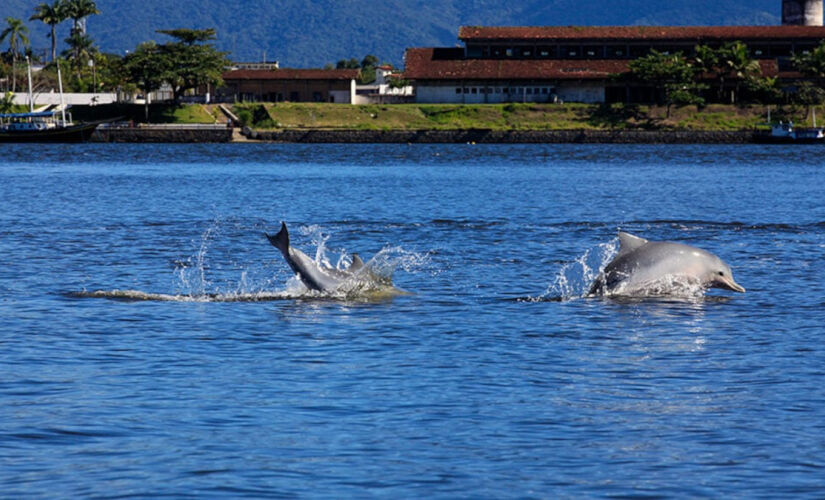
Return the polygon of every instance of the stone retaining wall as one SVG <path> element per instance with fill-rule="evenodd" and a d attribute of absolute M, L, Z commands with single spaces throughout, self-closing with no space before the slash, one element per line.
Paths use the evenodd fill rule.
<path fill-rule="evenodd" d="M 233 129 L 224 126 L 216 127 L 193 127 L 178 126 L 174 127 L 115 127 L 107 128 L 99 127 L 91 138 L 92 142 L 118 142 L 141 143 L 222 143 L 231 142 Z"/>
<path fill-rule="evenodd" d="M 371 130 L 306 130 L 256 131 L 246 129 L 247 135 L 250 139 L 276 142 L 299 143 L 500 143 L 504 144 L 527 143 L 589 143 L 664 144 L 741 144 L 754 142 L 754 131 L 655 131 L 633 130 L 565 130 L 539 131 L 531 130 L 517 131 L 501 131 L 476 129 L 466 130 L 429 130 L 413 131 L 391 130 L 387 131 Z"/>

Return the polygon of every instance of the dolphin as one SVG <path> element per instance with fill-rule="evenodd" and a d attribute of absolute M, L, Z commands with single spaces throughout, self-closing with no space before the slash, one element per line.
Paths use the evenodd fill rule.
<path fill-rule="evenodd" d="M 697 284 L 703 288 L 719 288 L 744 293 L 745 289 L 734 280 L 730 267 L 714 254 L 701 249 L 680 243 L 651 241 L 623 232 L 619 232 L 620 248 L 618 253 L 599 275 L 590 288 L 590 295 L 618 294 L 623 295 L 645 294 L 645 291 L 660 291 L 670 283 L 678 283 Z"/>
<path fill-rule="evenodd" d="M 352 254 L 352 263 L 345 271 L 320 265 L 302 251 L 290 246 L 289 236 L 286 224 L 282 223 L 280 231 L 274 236 L 265 233 L 271 244 L 280 250 L 289 266 L 299 277 L 302 282 L 308 289 L 320 292 L 334 292 L 340 289 L 344 284 L 351 283 L 361 275 L 369 279 L 373 279 L 372 275 L 366 268 L 360 257 L 356 254 Z"/>

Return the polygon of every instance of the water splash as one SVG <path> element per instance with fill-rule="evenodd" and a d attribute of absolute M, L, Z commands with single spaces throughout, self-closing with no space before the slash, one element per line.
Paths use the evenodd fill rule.
<path fill-rule="evenodd" d="M 206 273 L 206 269 L 207 255 L 210 243 L 219 234 L 220 220 L 215 220 L 211 224 L 202 234 L 198 250 L 194 256 L 189 258 L 185 261 L 181 261 L 177 262 L 175 272 L 179 282 L 178 291 L 178 295 L 198 296 L 206 294 L 212 283 L 207 280 Z"/>
<path fill-rule="evenodd" d="M 553 281 L 542 295 L 529 299 L 535 301 L 567 301 L 590 296 L 590 288 L 594 281 L 617 254 L 620 246 L 619 239 L 615 238 L 609 242 L 600 244 L 588 250 L 577 259 L 562 266 Z M 692 276 L 678 275 L 666 275 L 653 280 L 641 283 L 624 283 L 602 296 L 614 299 L 632 299 L 663 298 L 691 301 L 704 298 L 706 290 L 701 281 Z"/>
<path fill-rule="evenodd" d="M 562 266 L 552 282 L 543 294 L 532 299 L 538 301 L 544 301 L 548 300 L 559 301 L 571 300 L 587 296 L 593 282 L 618 252 L 620 241 L 616 238 L 609 242 L 600 244 L 589 249 L 577 259 Z"/>
<path fill-rule="evenodd" d="M 257 248 L 253 243 L 250 261 L 238 256 L 245 250 L 232 233 L 246 234 L 250 229 L 232 220 L 214 219 L 197 240 L 193 241 L 196 249 L 191 257 L 176 262 L 174 274 L 177 287 L 173 293 L 155 293 L 136 290 L 108 290 L 86 291 L 68 294 L 75 298 L 106 298 L 114 300 L 133 301 L 218 302 L 260 301 L 298 299 L 373 302 L 408 293 L 393 286 L 392 280 L 394 272 L 398 269 L 415 273 L 429 262 L 429 255 L 407 251 L 400 247 L 385 247 L 333 292 L 320 292 L 307 289 L 296 275 L 291 274 L 284 283 L 279 278 L 286 269 L 277 258 L 261 263 L 257 260 Z M 315 247 L 314 260 L 322 268 L 344 271 L 351 266 L 354 256 L 344 249 L 330 250 L 327 243 L 331 236 L 319 226 L 304 226 L 299 229 L 300 234 L 307 236 Z"/>
<path fill-rule="evenodd" d="M 605 295 L 612 298 L 621 297 L 650 298 L 660 298 L 664 297 L 678 299 L 698 299 L 704 297 L 706 289 L 700 280 L 692 276 L 678 275 L 665 275 L 654 280 L 640 283 L 636 283 L 631 286 L 622 283 L 617 288 Z"/>

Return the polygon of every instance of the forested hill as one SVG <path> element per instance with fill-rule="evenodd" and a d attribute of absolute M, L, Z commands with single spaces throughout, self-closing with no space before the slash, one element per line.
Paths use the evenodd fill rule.
<path fill-rule="evenodd" d="M 165 36 L 154 33 L 156 29 L 215 27 L 218 31 L 218 48 L 230 52 L 233 60 L 260 60 L 265 52 L 268 59 L 274 59 L 289 67 L 317 67 L 340 59 L 375 54 L 383 61 L 400 64 L 405 47 L 424 46 L 451 46 L 457 43 L 457 30 L 460 25 L 745 25 L 779 24 L 781 0 L 409 0 L 196 0 L 97 0 L 101 14 L 89 19 L 88 31 L 102 51 L 121 53 L 146 40 L 166 41 Z M 0 24 L 9 16 L 26 19 L 34 47 L 48 48 L 48 27 L 37 21 L 27 21 L 36 6 L 45 0 L 0 0 Z M 62 24 L 61 42 L 67 36 L 70 22 Z"/>

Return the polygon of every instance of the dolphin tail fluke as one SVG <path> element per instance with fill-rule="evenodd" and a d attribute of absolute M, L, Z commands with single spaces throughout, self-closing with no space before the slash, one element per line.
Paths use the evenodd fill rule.
<path fill-rule="evenodd" d="M 277 234 L 273 236 L 266 233 L 265 234 L 272 245 L 279 249 L 284 255 L 288 254 L 290 243 L 288 231 L 285 223 L 283 222 L 280 230 Z"/>

